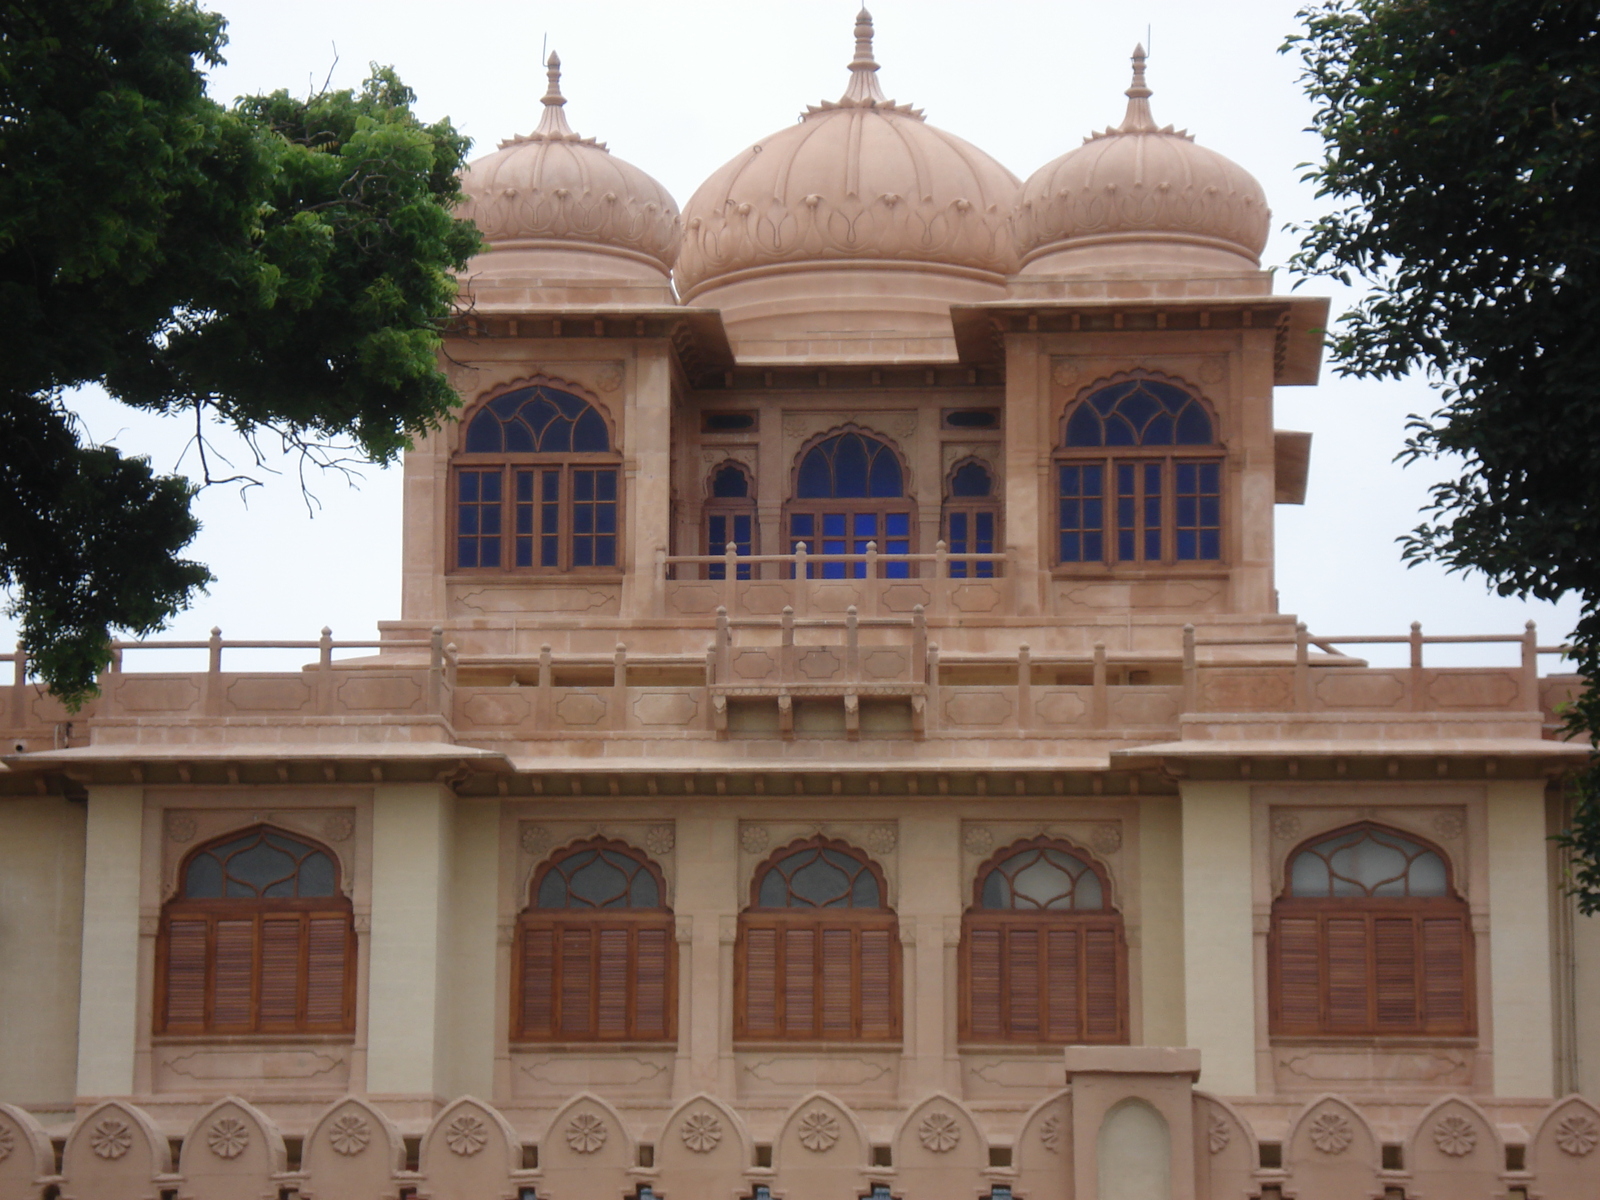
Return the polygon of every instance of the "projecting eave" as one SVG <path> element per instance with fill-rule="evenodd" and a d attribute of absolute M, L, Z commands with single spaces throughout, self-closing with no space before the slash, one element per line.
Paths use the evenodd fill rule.
<path fill-rule="evenodd" d="M 733 366 L 734 357 L 720 310 L 708 307 L 608 305 L 550 305 L 529 301 L 479 304 L 453 322 L 446 336 L 485 340 L 524 339 L 561 339 L 575 342 L 627 338 L 670 338 L 687 365 L 697 370 L 720 370 Z"/>
<path fill-rule="evenodd" d="M 959 361 L 977 366 L 1003 361 L 1005 335 L 1036 333 L 1050 334 L 1261 329 L 1276 331 L 1275 385 L 1308 386 L 1318 383 L 1330 301 L 1323 297 L 1273 296 L 1211 296 L 1021 300 L 1011 299 L 950 307 Z"/>
<path fill-rule="evenodd" d="M 1592 753 L 1586 744 L 1535 738 L 1447 738 L 1400 741 L 1380 739 L 1294 738 L 1286 739 L 1187 740 L 1112 750 L 1109 758 L 1114 769 L 1159 768 L 1178 775 L 1204 768 L 1233 767 L 1236 774 L 1250 776 L 1258 767 L 1269 768 L 1274 776 L 1295 775 L 1300 767 L 1332 768 L 1334 774 L 1411 776 L 1417 773 L 1462 777 L 1559 775 L 1583 765 Z"/>

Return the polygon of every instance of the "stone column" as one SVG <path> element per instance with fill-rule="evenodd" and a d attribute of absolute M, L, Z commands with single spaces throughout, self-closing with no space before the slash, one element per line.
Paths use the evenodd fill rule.
<path fill-rule="evenodd" d="M 1489 884 L 1489 921 L 1491 1014 L 1485 1032 L 1491 1036 L 1494 1060 L 1494 1092 L 1499 1096 L 1546 1097 L 1553 1095 L 1554 1047 L 1552 1037 L 1554 1015 L 1550 960 L 1548 855 L 1543 780 L 1490 783 L 1487 788 L 1486 841 Z"/>
<path fill-rule="evenodd" d="M 957 1014 L 949 1002 L 945 925 L 952 920 L 959 926 L 962 903 L 960 880 L 959 821 L 953 817 L 924 815 L 899 823 L 899 894 L 897 903 L 905 946 L 903 956 L 903 1060 L 901 1076 L 902 1095 L 908 1102 L 935 1090 L 955 1090 L 960 1076 L 947 1067 L 954 1055 L 953 1034 Z"/>
<path fill-rule="evenodd" d="M 1006 338 L 1007 372 L 1005 412 L 1004 533 L 1007 550 L 1012 553 L 1017 577 L 1015 583 L 1019 615 L 1038 613 L 1042 574 L 1047 568 L 1042 513 L 1049 511 L 1049 461 L 1054 438 L 1050 430 L 1049 358 L 1041 353 L 1038 336 L 1017 335 Z"/>
<path fill-rule="evenodd" d="M 1176 1048 L 1071 1046 L 1065 1050 L 1066 1080 L 1072 1091 L 1072 1154 L 1075 1200 L 1196 1200 L 1193 1085 L 1202 1064 L 1197 1050 Z"/>
<path fill-rule="evenodd" d="M 630 388 L 622 437 L 628 491 L 623 500 L 627 523 L 619 564 L 626 572 L 623 589 L 622 613 L 629 616 L 649 616 L 652 612 L 656 549 L 669 546 L 671 513 L 671 374 L 664 344 L 650 343 L 641 345 L 625 386 Z"/>
<path fill-rule="evenodd" d="M 372 903 L 369 970 L 367 1087 L 372 1098 L 407 1104 L 400 1114 L 422 1118 L 432 1116 L 432 1100 L 449 1089 L 448 993 L 451 973 L 449 903 L 455 798 L 449 788 L 434 784 L 376 785 L 373 808 Z"/>
<path fill-rule="evenodd" d="M 485 1098 L 493 1094 L 497 1033 L 509 1019 L 509 989 L 500 987 L 497 970 L 499 915 L 497 910 L 500 821 L 497 803 L 491 800 L 456 804 L 452 853 L 451 894 L 447 897 L 450 933 L 446 948 L 449 1052 L 445 1077 L 449 1097 L 466 1094 Z"/>
<path fill-rule="evenodd" d="M 674 1095 L 681 1098 L 703 1091 L 735 1098 L 726 1088 L 731 1071 L 732 944 L 723 947 L 723 925 L 732 926 L 738 906 L 737 883 L 727 864 L 737 862 L 737 823 L 732 819 L 685 817 L 675 821 L 676 888 L 673 902 L 679 927 L 679 1044 L 673 1083 Z"/>
<path fill-rule="evenodd" d="M 77 1092 L 80 1099 L 128 1095 L 133 1093 L 139 1005 L 139 913 L 143 810 L 142 787 L 89 787 L 85 848 L 81 983 L 78 1010 Z"/>
<path fill-rule="evenodd" d="M 1256 1092 L 1256 997 L 1253 925 L 1250 795 L 1248 783 L 1185 783 L 1181 788 L 1183 831 L 1182 868 L 1186 1042 L 1203 1054 L 1206 1090 L 1226 1096 L 1250 1095 Z"/>
<path fill-rule="evenodd" d="M 1168 1046 L 1185 1044 L 1184 906 L 1183 883 L 1183 815 L 1181 802 L 1165 796 L 1146 796 L 1139 799 L 1140 825 L 1139 851 L 1140 933 L 1140 1003 L 1142 1010 L 1142 1044 Z"/>

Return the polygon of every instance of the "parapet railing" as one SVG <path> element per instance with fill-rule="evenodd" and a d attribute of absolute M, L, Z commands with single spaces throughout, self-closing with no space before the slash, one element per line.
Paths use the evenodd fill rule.
<path fill-rule="evenodd" d="M 777 592 L 799 617 L 808 617 L 818 606 L 819 589 L 853 584 L 860 596 L 854 607 L 865 617 L 876 617 L 882 610 L 906 614 L 918 603 L 932 616 L 961 610 L 956 596 L 962 588 L 994 589 L 997 598 L 1006 595 L 1017 577 L 1009 552 L 979 553 L 952 553 L 943 540 L 937 542 L 933 553 L 880 553 L 874 539 L 861 552 L 813 553 L 805 542 L 797 542 L 791 553 L 740 555 L 732 542 L 722 555 L 668 555 L 664 549 L 656 550 L 655 597 L 657 616 L 664 616 L 674 609 L 672 591 L 714 589 L 717 604 L 735 614 L 751 606 L 740 602 L 754 592 Z M 839 613 L 843 605 L 832 605 L 828 610 Z M 764 610 L 770 615 L 778 605 L 768 605 Z"/>

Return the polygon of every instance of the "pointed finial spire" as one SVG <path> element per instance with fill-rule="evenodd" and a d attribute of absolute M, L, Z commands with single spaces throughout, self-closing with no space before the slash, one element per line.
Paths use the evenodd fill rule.
<path fill-rule="evenodd" d="M 854 57 L 849 66 L 851 73 L 850 81 L 841 103 L 848 102 L 858 104 L 875 103 L 888 104 L 887 97 L 882 91 L 876 77 L 879 67 L 873 55 L 873 23 L 869 12 L 864 6 L 857 15 L 854 33 L 856 44 Z"/>
<path fill-rule="evenodd" d="M 1154 121 L 1148 101 L 1152 93 L 1146 84 L 1145 75 L 1146 51 L 1142 44 L 1136 44 L 1132 55 L 1133 71 L 1132 83 L 1125 93 L 1129 101 L 1124 120 L 1118 131 L 1122 133 L 1145 132 L 1156 132 L 1158 128 Z"/>
<path fill-rule="evenodd" d="M 534 136 L 550 138 L 574 138 L 575 134 L 566 121 L 563 110 L 566 101 L 560 89 L 560 59 L 552 50 L 547 61 L 548 90 L 542 99 L 544 111 Z"/>

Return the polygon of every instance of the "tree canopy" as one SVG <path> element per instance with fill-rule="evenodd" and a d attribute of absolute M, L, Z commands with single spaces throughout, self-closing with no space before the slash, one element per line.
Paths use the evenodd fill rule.
<path fill-rule="evenodd" d="M 190 602 L 211 575 L 182 554 L 199 529 L 191 510 L 195 484 L 87 440 L 69 407 L 71 388 L 96 382 L 125 404 L 194 421 L 220 420 L 250 440 L 266 434 L 312 455 L 344 443 L 372 462 L 391 462 L 415 435 L 437 425 L 459 402 L 436 363 L 441 326 L 457 298 L 453 275 L 480 244 L 475 227 L 453 216 L 468 142 L 446 120 L 426 125 L 411 111 L 415 98 L 391 69 L 374 66 L 362 88 L 295 97 L 284 91 L 223 105 L 208 96 L 204 71 L 223 62 L 224 20 L 186 0 L 9 0 L 0 7 L 0 320 L 8 332 L 0 377 L 0 586 L 9 591 L 28 655 L 50 688 L 74 704 L 92 694 L 114 631 L 152 633 Z"/>
<path fill-rule="evenodd" d="M 1486 575 L 1500 593 L 1553 600 L 1572 592 L 1581 598 L 1581 617 L 1572 639 L 1579 668 L 1589 680 L 1600 679 L 1600 336 L 1600 79 L 1600 5 L 1593 0 L 1327 0 L 1300 10 L 1304 29 L 1284 47 L 1299 55 L 1326 155 L 1307 177 L 1340 207 L 1307 229 L 1292 265 L 1302 273 L 1365 282 L 1371 289 L 1331 334 L 1333 359 L 1341 374 L 1379 378 L 1424 371 L 1439 385 L 1438 411 L 1412 417 L 1404 457 L 1448 461 L 1454 476 L 1434 487 L 1423 521 L 1405 541 L 1404 555 Z M 1576 852 L 1574 885 L 1585 911 L 1600 911 L 1600 777 L 1585 780 L 1569 842 Z M 1600 737 L 1600 695 L 1590 686 L 1569 715 L 1572 732 Z"/>

